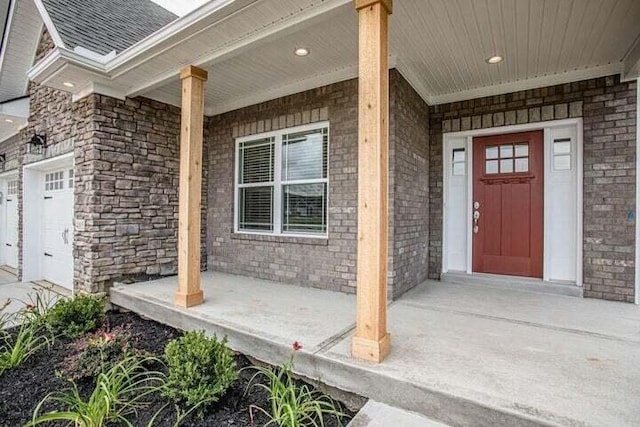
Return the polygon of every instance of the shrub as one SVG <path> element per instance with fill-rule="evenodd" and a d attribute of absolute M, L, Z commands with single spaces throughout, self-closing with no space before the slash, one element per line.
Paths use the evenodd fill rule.
<path fill-rule="evenodd" d="M 65 360 L 61 371 L 68 377 L 76 380 L 89 377 L 97 377 L 100 373 L 108 371 L 112 367 L 130 355 L 137 354 L 131 343 L 133 337 L 130 329 L 121 326 L 117 326 L 110 330 L 104 327 L 97 331 L 81 338 L 72 344 L 71 353 Z"/>
<path fill-rule="evenodd" d="M 149 362 L 153 362 L 152 358 L 143 358 L 131 356 L 124 359 L 105 372 L 98 375 L 95 386 L 88 398 L 84 398 L 80 393 L 76 384 L 72 382 L 73 387 L 64 391 L 51 393 L 44 398 L 34 410 L 32 421 L 26 426 L 34 426 L 55 421 L 67 421 L 78 427 L 101 427 L 108 424 L 127 425 L 133 424 L 126 418 L 140 408 L 146 406 L 145 398 L 151 394 L 156 392 L 163 386 L 165 379 L 163 373 L 145 370 L 144 365 Z M 47 401 L 61 406 L 60 410 L 40 415 L 41 408 Z"/>
<path fill-rule="evenodd" d="M 293 361 L 295 352 L 303 348 L 297 341 L 293 345 L 293 352 L 290 360 L 277 368 L 252 367 L 257 371 L 248 385 L 247 390 L 252 386 L 264 389 L 269 395 L 270 410 L 251 405 L 250 410 L 251 423 L 253 426 L 253 408 L 265 414 L 271 420 L 265 425 L 269 426 L 290 427 L 324 426 L 324 416 L 334 417 L 339 425 L 345 414 L 339 411 L 332 398 L 305 384 L 297 385 L 293 373 Z M 253 383 L 259 377 L 266 379 L 267 384 Z"/>
<path fill-rule="evenodd" d="M 169 371 L 166 387 L 162 393 L 184 407 L 198 407 L 198 415 L 203 416 L 205 407 L 218 400 L 238 377 L 238 371 L 234 360 L 232 351 L 226 346 L 226 337 L 219 342 L 215 336 L 210 338 L 206 337 L 203 331 L 192 331 L 186 333 L 181 337 L 170 341 L 165 348 L 165 356 Z"/>
<path fill-rule="evenodd" d="M 89 295 L 79 294 L 71 299 L 60 299 L 47 314 L 46 321 L 52 330 L 57 335 L 62 335 L 71 338 L 76 338 L 99 327 L 104 319 L 105 313 L 104 301 Z"/>

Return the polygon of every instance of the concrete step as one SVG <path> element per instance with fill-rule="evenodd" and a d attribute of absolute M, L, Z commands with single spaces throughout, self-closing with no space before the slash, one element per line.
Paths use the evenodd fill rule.
<path fill-rule="evenodd" d="M 413 427 L 446 427 L 446 425 L 427 418 L 419 414 L 381 403 L 370 399 L 361 409 L 346 427 L 388 427 L 392 426 Z"/>
<path fill-rule="evenodd" d="M 445 282 L 464 285 L 469 285 L 490 287 L 533 292 L 579 297 L 583 297 L 583 288 L 570 283 L 549 281 L 545 281 L 538 279 L 524 277 L 478 273 L 468 274 L 463 272 L 449 272 L 442 274 L 441 280 Z"/>

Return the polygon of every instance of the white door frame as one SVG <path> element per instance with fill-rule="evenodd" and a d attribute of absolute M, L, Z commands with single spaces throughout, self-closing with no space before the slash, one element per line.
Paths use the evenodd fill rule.
<path fill-rule="evenodd" d="M 0 203 L 2 207 L 0 214 L 0 229 L 4 235 L 7 231 L 6 226 L 6 201 L 8 189 L 8 185 L 9 181 L 13 180 L 18 178 L 18 170 L 15 169 L 7 172 L 0 173 L 0 192 L 2 193 L 0 196 Z M 0 265 L 7 265 L 7 256 L 5 247 L 0 248 Z M 19 260 L 19 253 L 18 258 Z"/>
<path fill-rule="evenodd" d="M 42 214 L 38 208 L 41 204 L 42 199 L 44 195 L 44 186 L 41 177 L 42 173 L 63 167 L 68 167 L 73 168 L 74 164 L 74 152 L 66 154 L 26 165 L 23 168 L 23 262 L 23 282 L 42 280 L 42 274 L 40 250 L 42 242 L 41 229 L 41 224 Z"/>
<path fill-rule="evenodd" d="M 447 172 L 449 168 L 447 154 L 451 140 L 465 138 L 466 142 L 467 175 L 466 214 L 467 224 L 471 224 L 473 220 L 473 211 L 471 207 L 473 203 L 473 137 L 495 135 L 538 130 L 543 130 L 545 147 L 545 184 L 547 180 L 547 158 L 546 148 L 550 141 L 550 130 L 555 128 L 575 126 L 576 130 L 576 165 L 577 169 L 576 226 L 576 285 L 581 287 L 583 282 L 583 133 L 582 118 L 567 119 L 488 128 L 446 133 L 443 134 L 443 197 L 442 234 L 442 273 L 448 272 L 447 261 L 447 241 L 446 230 L 447 226 L 448 192 L 449 177 Z M 547 250 L 548 243 L 547 228 L 550 218 L 546 208 L 547 204 L 546 184 L 544 197 L 545 209 L 544 218 L 543 281 L 549 281 L 547 267 L 549 263 L 548 258 L 551 252 Z M 466 274 L 473 274 L 472 267 L 472 252 L 473 239 L 472 228 L 467 225 L 466 253 Z"/>

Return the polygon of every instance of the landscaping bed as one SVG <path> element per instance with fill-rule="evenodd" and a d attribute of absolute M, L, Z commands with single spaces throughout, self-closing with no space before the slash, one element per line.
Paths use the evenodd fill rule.
<path fill-rule="evenodd" d="M 96 387 L 96 376 L 74 377 L 78 365 L 87 370 L 93 368 L 78 364 L 79 345 L 94 345 L 97 339 L 101 345 L 115 339 L 116 331 L 126 331 L 123 342 L 127 352 L 145 360 L 145 368 L 169 379 L 170 366 L 165 356 L 166 344 L 183 336 L 181 332 L 153 321 L 144 319 L 132 313 L 109 312 L 93 334 L 85 333 L 75 338 L 56 336 L 51 345 L 38 350 L 18 366 L 6 370 L 0 376 L 0 426 L 22 426 L 32 421 L 34 411 L 48 394 L 77 387 L 79 397 L 86 400 Z M 215 402 L 200 406 L 186 415 L 180 422 L 180 426 L 263 426 L 269 423 L 271 417 L 256 408 L 261 408 L 272 415 L 271 396 L 273 392 L 268 389 L 273 386 L 265 375 L 254 376 L 257 371 L 246 357 L 228 352 L 235 364 L 233 381 Z M 137 408 L 126 415 L 126 420 L 135 426 L 173 426 L 180 411 L 184 414 L 189 407 L 172 399 L 159 389 L 151 391 L 141 399 Z M 328 427 L 346 425 L 355 413 L 338 402 L 329 399 L 335 409 L 343 414 L 340 419 L 326 412 L 323 417 L 324 425 Z M 44 415 L 50 412 L 68 410 L 60 401 L 44 401 L 37 414 Z M 126 425 L 126 422 L 116 422 L 110 420 L 100 425 Z M 45 422 L 40 425 L 70 425 L 66 422 Z M 296 390 L 307 385 L 297 380 L 293 380 Z M 101 351 L 99 361 L 111 356 Z M 295 363 L 294 354 L 297 347 L 292 348 L 292 359 Z M 312 389 L 315 397 L 323 395 Z M 300 425 L 315 425 L 312 423 L 301 423 Z M 273 369 L 275 373 L 284 372 Z M 316 417 L 317 425 L 321 421 Z M 15 335 L 16 329 L 10 332 Z"/>

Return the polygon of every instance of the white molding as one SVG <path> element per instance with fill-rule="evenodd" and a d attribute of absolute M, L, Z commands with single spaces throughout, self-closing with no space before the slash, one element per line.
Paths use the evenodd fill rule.
<path fill-rule="evenodd" d="M 0 173 L 0 180 L 10 180 L 18 176 L 18 169 L 12 169 L 14 170 L 7 171 Z"/>
<path fill-rule="evenodd" d="M 640 77 L 636 81 L 636 206 L 635 221 L 636 225 L 635 254 L 635 304 L 640 304 L 640 274 L 639 270 L 640 266 L 640 226 L 639 222 L 640 210 L 640 115 Z"/>
<path fill-rule="evenodd" d="M 98 94 L 103 95 L 122 100 L 126 99 L 126 94 L 122 91 L 100 83 L 95 82 L 91 82 L 72 94 L 72 101 L 75 102 L 80 100 L 93 94 Z"/>
<path fill-rule="evenodd" d="M 325 209 L 326 221 L 326 231 L 322 233 L 294 233 L 282 231 L 282 185 L 281 174 L 282 138 L 285 134 L 302 132 L 327 128 L 327 156 L 328 168 L 330 164 L 330 123 L 328 119 L 303 125 L 254 134 L 235 138 L 234 181 L 234 193 L 233 212 L 234 234 L 241 234 L 293 238 L 297 237 L 304 238 L 328 239 L 330 222 L 329 197 L 330 197 L 329 168 L 326 178 L 309 180 L 304 180 L 310 183 L 327 183 L 327 197 Z M 273 232 L 250 231 L 240 230 L 238 223 L 238 196 L 240 188 L 254 187 L 257 186 L 273 186 L 273 203 L 272 207 L 273 223 Z M 259 185 L 239 185 L 239 165 L 240 159 L 239 152 L 241 143 L 266 138 L 274 138 L 274 178 L 272 182 Z M 303 181 L 285 181 L 285 183 L 300 183 Z"/>
<path fill-rule="evenodd" d="M 567 119 L 479 129 L 464 131 L 443 133 L 443 183 L 442 254 L 441 267 L 446 273 L 446 246 L 445 242 L 446 214 L 445 196 L 447 192 L 446 160 L 445 156 L 448 139 L 457 138 L 466 138 L 467 164 L 467 220 L 469 225 L 473 220 L 473 209 L 469 209 L 473 204 L 473 137 L 497 135 L 527 131 L 544 130 L 545 143 L 550 129 L 573 126 L 577 129 L 576 154 L 577 173 L 576 224 L 576 265 L 576 275 L 575 286 L 582 287 L 583 283 L 582 271 L 584 262 L 583 257 L 583 166 L 583 123 L 582 118 Z M 467 274 L 473 274 L 472 260 L 473 238 L 471 227 L 467 227 L 467 252 L 466 256 Z M 543 262 L 543 281 L 550 281 L 546 274 L 547 266 L 546 250 L 547 240 L 547 227 L 545 227 Z M 640 228 L 636 228 L 636 233 L 640 237 Z M 640 191 L 637 186 L 638 195 L 640 199 Z M 638 258 L 638 250 L 635 254 Z M 638 166 L 640 171 L 640 160 Z"/>
<path fill-rule="evenodd" d="M 621 77 L 621 81 L 632 81 L 640 78 L 640 36 L 636 39 L 635 43 L 629 51 L 624 58 L 624 69 Z"/>
<path fill-rule="evenodd" d="M 13 1 L 10 1 L 10 9 L 8 13 L 8 18 L 4 30 L 4 39 L 2 44 L 0 47 L 0 72 L 3 68 L 4 62 L 7 45 L 10 38 L 10 31 L 11 31 L 15 13 L 16 6 L 17 4 L 17 0 Z"/>
<path fill-rule="evenodd" d="M 56 168 L 74 163 L 74 152 L 70 152 L 62 155 L 42 160 L 24 165 L 22 169 L 43 171 L 53 168 Z"/>
<path fill-rule="evenodd" d="M 65 45 L 56 28 L 49 14 L 41 0 L 33 0 L 49 33 L 56 47 L 64 48 Z"/>
<path fill-rule="evenodd" d="M 436 95 L 422 94 L 422 97 L 427 100 L 428 105 L 435 105 L 468 100 L 478 98 L 503 94 L 567 83 L 623 73 L 623 62 L 601 66 L 583 69 L 545 76 L 532 78 L 513 82 L 509 82 L 496 85 L 472 89 L 441 95 Z"/>

